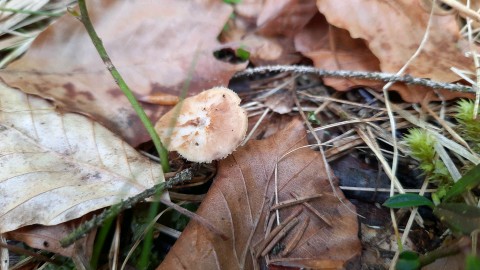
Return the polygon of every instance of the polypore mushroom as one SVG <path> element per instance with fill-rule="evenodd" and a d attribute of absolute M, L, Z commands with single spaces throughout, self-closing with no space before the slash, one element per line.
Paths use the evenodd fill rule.
<path fill-rule="evenodd" d="M 217 159 L 222 159 L 234 151 L 244 138 L 247 130 L 247 115 L 244 109 L 239 106 L 241 100 L 236 93 L 229 89 L 224 87 L 215 87 L 188 98 L 178 104 L 158 120 L 155 127 L 162 141 L 169 151 L 176 151 L 186 159 L 195 162 L 210 162 Z"/>

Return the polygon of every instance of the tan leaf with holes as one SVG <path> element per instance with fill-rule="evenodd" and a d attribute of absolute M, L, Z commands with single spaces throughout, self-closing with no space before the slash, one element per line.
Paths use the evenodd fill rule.
<path fill-rule="evenodd" d="M 287 244 L 296 236 L 300 239 L 289 254 L 281 255 L 270 255 L 271 264 L 319 269 L 324 268 L 339 269 L 358 255 L 361 249 L 358 237 L 358 225 L 354 206 L 346 200 L 338 187 L 334 187 L 346 204 L 340 203 L 333 193 L 326 174 L 325 168 L 319 153 L 307 148 L 298 148 L 307 144 L 306 135 L 302 122 L 297 119 L 290 123 L 286 128 L 266 140 L 249 142 L 224 160 L 219 161 L 219 169 L 216 178 L 197 212 L 201 216 L 211 222 L 224 238 L 212 232 L 195 221 L 191 221 L 158 269 L 251 269 L 260 269 L 253 266 L 262 263 L 261 256 L 257 258 L 256 254 L 260 254 L 258 243 L 264 239 L 267 220 L 271 219 L 273 212 L 269 210 L 274 200 L 275 187 L 274 168 L 278 160 L 278 194 L 279 202 L 291 201 L 295 196 L 304 197 L 322 195 L 308 201 L 310 208 L 300 203 L 279 210 L 280 222 L 284 222 L 294 214 L 296 224 L 280 243 Z"/>
<path fill-rule="evenodd" d="M 123 199 L 133 196 L 164 180 L 160 166 L 141 155 L 120 138 L 99 124 L 80 114 L 58 112 L 51 103 L 36 96 L 26 94 L 20 91 L 0 84 L 0 168 L 0 229 L 0 233 L 11 231 L 24 226 L 34 224 L 53 225 L 80 217 L 87 213 L 116 203 Z"/>

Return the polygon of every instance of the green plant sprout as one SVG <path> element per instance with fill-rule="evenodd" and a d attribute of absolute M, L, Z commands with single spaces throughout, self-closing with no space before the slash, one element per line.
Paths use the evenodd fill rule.
<path fill-rule="evenodd" d="M 428 180 L 438 185 L 437 191 L 431 195 L 433 202 L 419 194 L 399 194 L 389 198 L 383 205 L 390 208 L 400 208 L 424 206 L 430 207 L 435 215 L 456 234 L 469 235 L 478 230 L 480 226 L 480 207 L 457 202 L 459 196 L 469 191 L 480 184 L 480 165 L 466 165 L 467 172 L 454 184 L 445 165 L 439 158 L 435 150 L 436 138 L 427 130 L 415 128 L 410 130 L 405 137 L 405 141 L 410 148 L 411 156 L 419 161 L 419 167 L 423 172 Z M 458 123 L 457 128 L 463 138 L 476 153 L 480 152 L 480 117 L 474 117 L 474 102 L 470 100 L 460 100 L 457 104 L 455 118 Z M 421 256 L 413 251 L 403 251 L 397 263 L 396 269 L 406 269 L 410 270 L 419 269 L 439 258 L 451 255 L 460 252 L 459 245 L 447 245 Z M 465 263 L 465 269 L 480 269 L 480 259 L 473 253 L 467 256 Z"/>
<path fill-rule="evenodd" d="M 480 228 L 480 208 L 464 203 L 451 203 L 449 201 L 470 190 L 480 184 L 480 165 L 476 165 L 458 180 L 451 188 L 447 190 L 442 202 L 435 205 L 428 199 L 418 194 L 400 194 L 390 197 L 383 205 L 390 208 L 406 208 L 422 206 L 426 206 L 431 208 L 435 216 L 450 228 L 453 233 L 459 235 L 471 235 Z M 405 251 L 401 253 L 395 269 L 408 270 L 416 270 L 431 263 L 437 259 L 455 254 L 461 252 L 464 248 L 462 242 L 466 237 L 462 237 L 454 243 L 445 244 L 438 248 L 425 254 L 421 255 L 411 251 Z M 480 269 L 480 262 L 474 254 L 470 254 L 465 263 L 467 269 Z"/>
<path fill-rule="evenodd" d="M 436 140 L 434 136 L 426 130 L 416 128 L 414 129 L 410 129 L 408 134 L 405 136 L 405 140 L 411 151 L 411 155 L 420 162 L 419 168 L 423 171 L 428 181 L 437 184 L 438 188 L 436 192 L 431 195 L 436 205 L 441 202 L 440 201 L 445 195 L 447 189 L 453 184 L 453 180 L 450 175 L 444 163 L 439 158 L 435 150 L 435 146 Z"/>
<path fill-rule="evenodd" d="M 473 118 L 474 108 L 474 102 L 471 100 L 462 99 L 457 104 L 455 117 L 459 124 L 458 127 L 463 138 L 463 139 L 469 143 L 473 151 L 479 154 L 480 150 L 480 117 Z"/>

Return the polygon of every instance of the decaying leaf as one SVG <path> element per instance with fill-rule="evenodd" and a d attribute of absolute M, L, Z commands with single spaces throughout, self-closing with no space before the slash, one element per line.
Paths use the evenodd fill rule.
<path fill-rule="evenodd" d="M 89 212 L 111 205 L 136 194 L 164 180 L 161 168 L 158 164 L 150 161 L 137 152 L 125 142 L 102 126 L 79 114 L 58 112 L 51 103 L 36 96 L 26 94 L 16 89 L 10 88 L 2 84 L 0 88 L 0 168 L 0 228 L 0 233 L 11 231 L 24 226 L 33 224 L 54 225 L 80 217 Z"/>
<path fill-rule="evenodd" d="M 133 91 L 139 96 L 145 96 L 159 92 L 178 95 L 186 80 L 191 78 L 190 94 L 215 86 L 226 85 L 235 71 L 243 68 L 246 64 L 232 65 L 215 59 L 213 52 L 221 47 L 217 37 L 232 11 L 232 7 L 220 1 L 209 0 L 183 1 L 170 0 L 152 1 L 88 1 L 89 12 L 95 27 L 105 46 L 113 62 Z M 24 57 L 8 66 L 0 75 L 5 82 L 26 92 L 52 98 L 55 103 L 66 110 L 87 113 L 135 146 L 149 138 L 147 133 L 125 97 L 122 94 L 106 69 L 81 23 L 76 18 L 67 14 L 38 37 Z M 154 122 L 168 108 L 157 106 L 145 105 L 146 112 Z M 193 75 L 188 72 L 194 63 Z"/>
<path fill-rule="evenodd" d="M 249 60 L 256 65 L 281 64 L 291 64 L 298 63 L 302 57 L 295 49 L 293 39 L 294 35 L 307 24 L 310 19 L 318 12 L 315 6 L 315 2 L 311 0 L 267 0 L 263 1 L 257 1 L 255 4 L 248 1 L 239 5 L 237 10 L 242 17 L 237 17 L 233 26 L 221 35 L 224 42 L 239 42 L 249 50 L 250 54 Z"/>
<path fill-rule="evenodd" d="M 345 1 L 323 0 L 317 0 L 317 6 L 330 24 L 348 31 L 353 38 L 360 38 L 366 41 L 368 47 L 380 62 L 380 67 L 382 72 L 396 73 L 405 64 L 418 48 L 426 30 L 430 11 L 423 6 L 421 0 L 384 1 L 371 1 L 351 0 Z M 406 73 L 416 77 L 427 78 L 442 82 L 451 82 L 461 79 L 449 69 L 453 67 L 464 70 L 473 70 L 473 60 L 464 55 L 468 48 L 467 41 L 460 36 L 455 13 L 434 13 L 427 42 L 418 56 L 409 66 Z M 424 89 L 398 89 L 405 101 L 420 102 L 423 95 L 416 95 L 415 91 L 424 91 Z M 457 92 L 444 98 L 453 98 Z"/>
<path fill-rule="evenodd" d="M 315 67 L 328 70 L 346 70 L 369 71 L 377 71 L 380 69 L 378 60 L 371 52 L 363 39 L 353 39 L 347 31 L 328 24 L 325 18 L 322 14 L 317 14 L 295 37 L 295 48 L 300 52 L 312 60 Z M 356 79 L 356 80 L 324 78 L 324 83 L 338 90 L 347 90 L 354 86 L 363 85 L 376 86 L 381 87 L 382 83 Z"/>
<path fill-rule="evenodd" d="M 348 30 L 353 37 L 365 39 L 373 54 L 378 57 L 382 71 L 387 72 L 397 72 L 413 54 L 418 47 L 424 35 L 429 17 L 429 11 L 422 7 L 419 0 L 404 0 L 392 2 L 378 1 L 369 1 L 369 2 L 353 0 L 339 2 L 326 0 L 318 0 L 317 4 L 320 11 L 332 25 Z M 465 41 L 461 39 L 457 22 L 454 14 L 434 14 L 428 39 L 422 51 L 407 69 L 407 73 L 417 77 L 427 77 L 437 81 L 448 82 L 458 80 L 458 76 L 450 71 L 450 67 L 471 70 L 473 61 L 464 55 Z M 376 14 L 384 16 L 374 16 Z"/>
<path fill-rule="evenodd" d="M 257 20 L 258 31 L 263 35 L 268 36 L 274 36 L 279 35 L 281 36 L 292 37 L 307 24 L 310 19 L 318 12 L 315 8 L 315 2 L 311 0 L 266 0 L 258 17 Z"/>
<path fill-rule="evenodd" d="M 77 253 L 82 253 L 78 255 L 90 258 L 92 251 L 96 233 L 95 229 L 85 237 L 76 241 L 74 244 L 67 247 L 61 247 L 60 242 L 62 239 L 68 235 L 83 222 L 87 221 L 87 218 L 91 218 L 92 215 L 86 215 L 84 217 L 56 225 L 50 226 L 34 225 L 23 227 L 5 234 L 7 239 L 12 240 L 21 241 L 31 247 L 57 253 L 63 256 L 70 257 L 74 256 Z"/>
<path fill-rule="evenodd" d="M 282 258 L 278 255 L 269 255 L 273 265 L 298 266 L 309 268 L 340 268 L 360 252 L 360 243 L 357 236 L 358 226 L 356 215 L 347 209 L 333 194 L 319 153 L 305 148 L 294 151 L 281 159 L 286 153 L 307 144 L 306 133 L 301 122 L 297 118 L 286 129 L 263 141 L 251 141 L 224 160 L 220 161 L 217 176 L 206 197 L 196 213 L 207 219 L 228 238 L 224 239 L 213 234 L 206 228 L 194 221 L 190 222 L 163 262 L 157 269 L 174 269 L 180 267 L 184 269 L 254 269 L 254 264 L 260 264 L 261 260 L 256 257 L 259 242 L 265 238 L 267 223 L 275 211 L 270 211 L 274 198 L 274 167 L 278 160 L 278 190 L 279 202 L 291 200 L 296 196 L 301 197 L 322 194 L 322 196 L 308 201 L 310 208 L 300 203 L 279 210 L 280 222 L 284 222 L 289 216 L 296 214 L 297 224 L 280 243 L 287 244 L 301 228 L 308 218 L 308 224 L 295 247 L 289 254 Z M 349 208 L 354 209 L 350 202 L 345 202 Z M 313 213 L 312 209 L 319 213 L 320 217 Z M 342 192 L 337 188 L 337 194 Z"/>

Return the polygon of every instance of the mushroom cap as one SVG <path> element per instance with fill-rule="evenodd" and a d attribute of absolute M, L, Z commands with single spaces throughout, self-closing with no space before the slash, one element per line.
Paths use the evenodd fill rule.
<path fill-rule="evenodd" d="M 163 143 L 169 151 L 176 151 L 186 159 L 195 162 L 210 162 L 213 160 L 224 158 L 235 150 L 245 136 L 248 125 L 248 118 L 245 110 L 239 106 L 241 100 L 236 93 L 229 89 L 224 87 L 215 87 L 188 98 L 178 104 L 158 120 L 155 127 Z"/>

